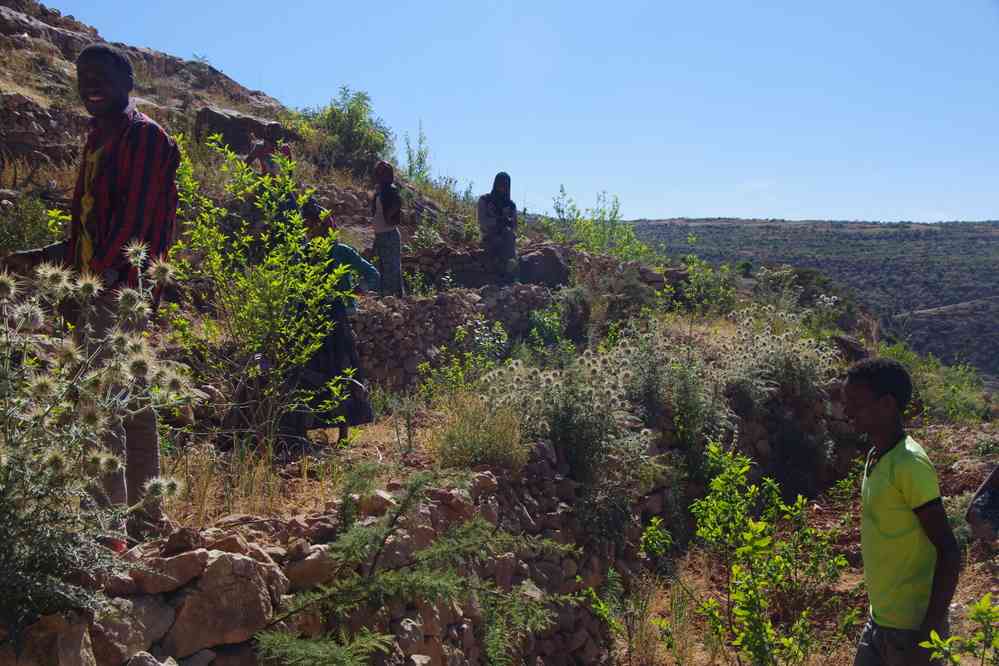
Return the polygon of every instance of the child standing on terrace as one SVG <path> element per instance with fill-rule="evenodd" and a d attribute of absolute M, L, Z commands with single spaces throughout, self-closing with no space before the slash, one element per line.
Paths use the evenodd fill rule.
<path fill-rule="evenodd" d="M 870 616 L 859 643 L 854 666 L 920 666 L 932 663 L 929 650 L 919 646 L 935 630 L 942 636 L 948 635 L 948 609 L 957 584 L 960 561 L 959 551 L 942 503 L 937 475 L 922 446 L 904 430 L 903 413 L 913 394 L 912 382 L 905 368 L 893 359 L 875 358 L 862 361 L 849 368 L 845 392 L 845 410 L 859 434 L 866 435 L 871 445 L 863 475 L 861 541 L 865 581 L 870 601 Z"/>
<path fill-rule="evenodd" d="M 394 171 L 391 165 L 383 160 L 375 165 L 373 176 L 376 188 L 371 201 L 372 224 L 375 234 L 373 251 L 376 256 L 377 267 L 381 276 L 381 294 L 401 297 L 405 295 L 401 265 L 401 236 L 398 228 L 401 218 L 402 201 L 394 182 Z"/>

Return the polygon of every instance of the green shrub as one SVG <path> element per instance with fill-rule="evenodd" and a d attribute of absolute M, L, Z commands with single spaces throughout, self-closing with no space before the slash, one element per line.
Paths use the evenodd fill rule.
<path fill-rule="evenodd" d="M 933 420 L 943 422 L 965 423 L 981 421 L 986 409 L 982 379 L 973 367 L 965 364 L 945 365 L 932 354 L 921 356 L 902 342 L 889 345 L 883 343 L 879 348 L 880 355 L 897 360 L 905 366 L 911 375 L 914 387 L 914 398 L 922 403 L 924 414 Z"/>
<path fill-rule="evenodd" d="M 21 283 L 5 272 L 0 272 L 0 535 L 0 624 L 17 647 L 23 630 L 41 616 L 72 609 L 98 610 L 104 603 L 101 594 L 81 580 L 125 572 L 129 565 L 100 544 L 109 537 L 122 538 L 121 527 L 129 511 L 139 511 L 143 505 L 105 509 L 106 499 L 99 487 L 104 474 L 120 471 L 122 462 L 104 449 L 104 440 L 118 421 L 143 408 L 169 409 L 182 403 L 188 383 L 181 365 L 164 361 L 159 349 L 143 334 L 150 307 L 148 286 L 122 290 L 114 316 L 132 332 L 115 328 L 106 334 L 94 332 L 86 325 L 102 287 L 96 278 L 78 276 L 52 265 L 41 265 L 32 280 Z M 178 490 L 175 480 L 152 480 L 144 502 L 155 503 Z M 81 320 L 73 333 L 68 331 L 60 311 L 69 304 L 79 308 Z M 144 263 L 142 253 L 132 249 L 136 265 Z"/>
<path fill-rule="evenodd" d="M 173 318 L 178 341 L 192 360 L 200 382 L 223 388 L 223 394 L 236 402 L 227 428 L 234 437 L 248 435 L 265 448 L 278 440 L 284 416 L 336 394 L 331 388 L 326 393 L 302 387 L 295 372 L 313 356 L 331 329 L 328 305 L 344 294 L 337 287 L 348 270 L 346 266 L 330 267 L 330 255 L 336 233 L 309 239 L 299 208 L 309 192 L 299 194 L 290 175 L 294 164 L 278 156 L 280 172 L 277 176 L 259 176 L 215 136 L 209 138 L 208 148 L 217 156 L 232 210 L 217 206 L 201 189 L 183 137 L 179 141 L 182 159 L 178 174 L 180 240 L 171 251 L 190 301 L 207 300 L 214 316 L 207 318 L 191 312 L 180 312 Z"/>
<path fill-rule="evenodd" d="M 509 339 L 501 322 L 489 322 L 480 316 L 456 328 L 450 347 L 442 351 L 443 361 L 436 367 L 425 361 L 418 368 L 422 380 L 416 392 L 426 403 L 435 406 L 443 405 L 453 396 L 473 390 L 475 386 L 506 354 L 509 348 Z"/>
<path fill-rule="evenodd" d="M 492 405 L 479 396 L 464 395 L 451 402 L 443 426 L 435 435 L 434 448 L 440 464 L 445 467 L 468 468 L 484 465 L 505 469 L 517 475 L 527 463 L 530 452 L 529 444 L 522 436 L 521 416 L 513 408 Z"/>
<path fill-rule="evenodd" d="M 0 255 L 17 251 L 37 248 L 63 239 L 68 215 L 57 210 L 46 210 L 44 203 L 38 198 L 23 196 L 15 199 L 10 206 L 0 206 Z"/>
<path fill-rule="evenodd" d="M 621 219 L 619 202 L 616 197 L 609 200 L 605 192 L 598 195 L 596 207 L 582 211 L 561 186 L 559 194 L 553 201 L 555 218 L 541 217 L 541 225 L 549 236 L 561 242 L 574 242 L 590 253 L 609 255 L 623 261 L 638 261 L 650 264 L 657 264 L 663 261 L 661 254 L 651 247 L 638 239 L 631 224 Z"/>
<path fill-rule="evenodd" d="M 710 483 L 708 495 L 692 503 L 691 510 L 697 522 L 697 535 L 720 560 L 728 572 L 728 583 L 723 598 L 709 597 L 701 603 L 699 611 L 706 619 L 710 631 L 724 644 L 733 646 L 739 656 L 756 666 L 803 663 L 807 658 L 813 643 L 809 609 L 833 587 L 846 563 L 844 556 L 834 554 L 830 536 L 808 525 L 805 499 L 799 496 L 795 502 L 786 504 L 776 483 L 767 478 L 760 484 L 749 484 L 750 460 L 742 455 L 726 451 L 714 443 L 707 448 L 708 464 L 714 475 Z"/>
<path fill-rule="evenodd" d="M 314 144 L 310 141 L 313 161 L 323 170 L 335 169 L 348 171 L 357 176 L 367 175 L 378 160 L 387 158 L 394 153 L 392 132 L 382 120 L 374 115 L 369 95 L 362 91 L 354 91 L 346 86 L 342 86 L 337 97 L 326 106 L 302 110 L 302 114 L 307 122 L 316 130 Z"/>
<path fill-rule="evenodd" d="M 932 658 L 944 658 L 948 664 L 959 665 L 967 662 L 963 657 L 970 657 L 982 666 L 994 666 L 999 663 L 999 604 L 993 603 L 991 593 L 987 593 L 970 608 L 969 617 L 976 629 L 967 636 L 955 635 L 943 640 L 935 630 L 931 632 L 930 640 L 920 643 L 921 646 L 932 650 Z"/>

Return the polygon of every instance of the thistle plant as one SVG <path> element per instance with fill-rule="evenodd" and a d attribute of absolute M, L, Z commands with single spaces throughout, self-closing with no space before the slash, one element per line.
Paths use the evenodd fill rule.
<path fill-rule="evenodd" d="M 98 580 L 124 567 L 102 543 L 123 537 L 120 530 L 126 515 L 137 507 L 109 507 L 100 484 L 106 474 L 120 473 L 123 462 L 103 447 L 111 428 L 141 409 L 174 407 L 187 399 L 180 365 L 162 365 L 157 350 L 141 337 L 149 311 L 149 295 L 156 282 L 140 282 L 138 288 L 109 293 L 94 276 L 76 275 L 60 266 L 42 265 L 32 280 L 23 282 L 7 272 L 0 272 L 0 535 L 0 621 L 16 645 L 24 629 L 41 615 L 72 609 L 97 609 L 103 601 L 98 591 L 74 581 L 77 573 Z M 176 481 L 159 480 L 161 492 L 147 495 L 146 506 L 177 491 Z M 100 309 L 115 311 L 108 331 L 96 330 L 92 323 L 107 316 Z M 71 331 L 59 312 L 74 308 L 79 314 Z M 146 259 L 137 249 L 130 255 L 135 262 Z"/>

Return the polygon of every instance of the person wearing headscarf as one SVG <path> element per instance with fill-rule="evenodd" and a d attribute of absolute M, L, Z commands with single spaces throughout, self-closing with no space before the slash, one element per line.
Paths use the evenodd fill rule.
<path fill-rule="evenodd" d="M 511 200 L 511 178 L 506 172 L 500 172 L 495 177 L 491 192 L 480 197 L 477 210 L 481 239 L 481 246 L 494 260 L 497 272 L 503 282 L 511 281 L 516 274 L 516 244 L 517 212 L 515 203 Z"/>
<path fill-rule="evenodd" d="M 401 220 L 402 208 L 402 201 L 394 182 L 394 170 L 388 162 L 379 161 L 374 168 L 373 177 L 375 188 L 371 201 L 372 226 L 375 234 L 373 249 L 376 259 L 376 265 L 381 276 L 381 296 L 390 295 L 402 298 L 405 294 L 401 264 L 401 237 L 398 227 Z"/>

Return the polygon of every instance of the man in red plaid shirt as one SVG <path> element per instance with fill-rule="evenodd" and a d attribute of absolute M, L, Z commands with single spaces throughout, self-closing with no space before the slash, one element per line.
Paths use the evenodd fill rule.
<path fill-rule="evenodd" d="M 106 287 L 94 324 L 98 338 L 114 323 L 112 303 L 114 289 L 136 285 L 138 272 L 128 261 L 123 251 L 130 242 L 139 241 L 147 246 L 150 259 L 164 256 L 173 240 L 178 197 L 174 178 L 179 164 L 179 148 L 160 126 L 134 108 L 129 99 L 134 80 L 131 63 L 121 51 L 105 44 L 93 44 L 82 50 L 77 60 L 78 92 L 93 121 L 84 149 L 72 204 L 71 228 L 68 241 L 11 255 L 4 263 L 22 272 L 43 261 L 63 264 L 78 271 L 99 276 Z M 105 490 L 112 504 L 134 504 L 142 497 L 144 481 L 159 474 L 159 455 L 155 413 L 149 407 L 126 421 L 118 433 L 113 433 L 107 446 L 124 458 L 126 470 L 105 480 Z"/>

